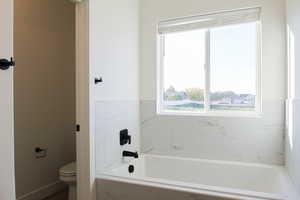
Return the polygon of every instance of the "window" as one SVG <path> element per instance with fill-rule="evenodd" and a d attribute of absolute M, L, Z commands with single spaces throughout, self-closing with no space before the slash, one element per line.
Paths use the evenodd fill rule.
<path fill-rule="evenodd" d="M 260 24 L 259 20 L 260 16 L 260 8 L 226 12 L 203 16 L 199 16 L 173 20 L 164 21 L 159 24 L 160 46 L 160 54 L 158 98 L 158 111 L 160 114 L 167 113 L 177 113 L 182 114 L 186 113 L 203 114 L 218 114 L 228 113 L 232 114 L 259 113 L 261 108 L 260 96 Z"/>

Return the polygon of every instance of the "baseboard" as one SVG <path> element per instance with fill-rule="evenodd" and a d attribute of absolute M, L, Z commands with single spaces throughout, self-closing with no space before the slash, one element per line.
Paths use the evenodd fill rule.
<path fill-rule="evenodd" d="M 45 186 L 41 187 L 38 189 L 26 194 L 16 198 L 18 199 L 16 200 L 42 200 L 56 193 L 67 189 L 67 185 L 61 182 L 62 181 L 57 181 L 55 182 L 54 182 Z"/>

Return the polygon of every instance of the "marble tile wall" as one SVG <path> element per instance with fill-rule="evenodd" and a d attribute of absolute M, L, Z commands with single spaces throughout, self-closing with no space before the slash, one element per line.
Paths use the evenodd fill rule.
<path fill-rule="evenodd" d="M 96 153 L 96 172 L 99 173 L 104 170 L 117 166 L 122 163 L 122 151 L 125 150 L 135 151 L 139 151 L 139 140 L 140 142 L 139 133 L 139 101 L 127 101 L 97 101 L 95 105 L 96 113 L 95 111 L 96 119 L 95 147 Z M 128 129 L 129 133 L 132 137 L 132 141 L 131 145 L 120 146 L 119 141 L 119 132 L 123 129 Z"/>
<path fill-rule="evenodd" d="M 155 101 L 141 101 L 141 144 L 142 152 L 154 154 L 176 156 L 199 158 L 207 159 L 236 161 L 261 163 L 268 164 L 284 164 L 284 114 L 284 101 L 268 102 L 264 103 L 264 113 L 262 117 L 258 118 L 235 118 L 231 117 L 227 118 L 217 117 L 173 116 L 160 116 L 156 114 L 156 106 Z"/>

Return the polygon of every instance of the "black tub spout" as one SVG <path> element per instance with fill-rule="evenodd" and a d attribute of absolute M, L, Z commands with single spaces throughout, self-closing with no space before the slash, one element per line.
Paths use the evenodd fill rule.
<path fill-rule="evenodd" d="M 123 151 L 122 156 L 125 157 L 131 157 L 138 158 L 138 152 L 137 152 Z"/>

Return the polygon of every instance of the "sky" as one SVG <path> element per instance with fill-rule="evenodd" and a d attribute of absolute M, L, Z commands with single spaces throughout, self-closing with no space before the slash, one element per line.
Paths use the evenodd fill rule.
<path fill-rule="evenodd" d="M 239 94 L 255 94 L 256 56 L 256 23 L 247 23 L 249 24 L 234 25 L 216 28 L 211 29 L 211 52 L 210 58 L 211 66 L 211 92 L 222 91 L 233 91 Z M 172 85 L 177 91 L 182 91 L 188 88 L 200 88 L 204 89 L 205 77 L 204 79 L 205 49 L 205 30 L 196 30 L 192 31 L 166 34 L 165 39 L 164 79 L 165 90 Z"/>

